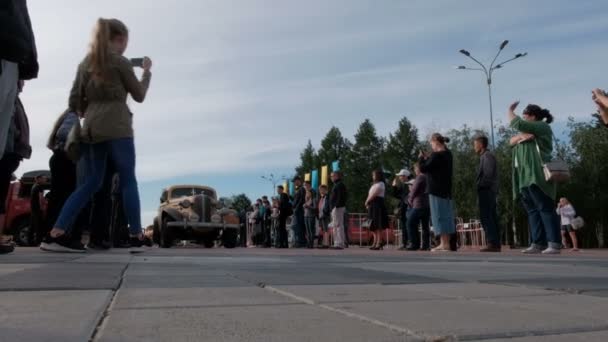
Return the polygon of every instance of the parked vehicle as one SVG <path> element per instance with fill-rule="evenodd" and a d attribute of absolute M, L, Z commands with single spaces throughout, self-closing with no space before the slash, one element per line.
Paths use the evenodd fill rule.
<path fill-rule="evenodd" d="M 4 233 L 8 235 L 12 235 L 15 242 L 21 246 L 26 246 L 30 245 L 29 237 L 29 233 L 31 218 L 31 194 L 32 188 L 35 183 L 35 179 L 39 176 L 46 176 L 50 181 L 50 172 L 45 170 L 26 172 L 18 181 L 15 181 L 10 184 L 6 202 L 6 212 L 4 226 L 6 228 Z M 45 197 L 40 204 L 44 215 L 46 215 L 47 203 Z"/>
<path fill-rule="evenodd" d="M 233 248 L 237 246 L 240 227 L 240 221 L 236 211 L 225 207 L 218 200 L 216 191 L 212 187 L 193 185 L 174 185 L 162 191 L 158 213 L 154 221 L 154 242 L 165 248 L 171 248 L 176 240 L 193 240 L 209 248 L 213 247 L 218 240 L 225 248 Z"/>

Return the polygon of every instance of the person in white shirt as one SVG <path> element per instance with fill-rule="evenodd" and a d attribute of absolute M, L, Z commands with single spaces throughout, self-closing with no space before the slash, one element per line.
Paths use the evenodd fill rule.
<path fill-rule="evenodd" d="M 383 232 L 388 226 L 388 215 L 385 203 L 385 192 L 386 190 L 384 173 L 380 170 L 375 170 L 372 175 L 373 179 L 373 184 L 370 189 L 365 205 L 368 210 L 368 217 L 370 224 L 369 228 L 373 236 L 373 246 L 369 249 L 374 250 L 379 250 L 383 249 Z"/>
<path fill-rule="evenodd" d="M 561 226 L 562 244 L 567 247 L 567 234 L 569 234 L 572 241 L 572 251 L 574 252 L 579 251 L 578 244 L 578 240 L 576 234 L 576 232 L 573 228 L 571 222 L 576 216 L 575 210 L 566 197 L 562 197 L 559 202 L 556 212 L 561 218 Z"/>

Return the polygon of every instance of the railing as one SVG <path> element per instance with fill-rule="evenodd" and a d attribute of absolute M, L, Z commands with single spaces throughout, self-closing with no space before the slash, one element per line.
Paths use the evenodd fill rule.
<path fill-rule="evenodd" d="M 486 245 L 485 241 L 485 233 L 482 226 L 480 221 L 474 219 L 466 223 L 459 217 L 457 220 L 457 233 L 459 237 L 460 244 L 460 248 L 469 249 L 478 249 Z"/>

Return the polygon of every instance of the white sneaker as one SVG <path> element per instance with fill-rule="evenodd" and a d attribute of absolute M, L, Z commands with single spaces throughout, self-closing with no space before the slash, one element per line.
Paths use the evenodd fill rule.
<path fill-rule="evenodd" d="M 540 249 L 535 246 L 530 246 L 529 248 L 522 250 L 522 253 L 527 254 L 540 254 L 542 253 L 541 249 Z"/>
<path fill-rule="evenodd" d="M 541 254 L 559 254 L 561 253 L 560 249 L 555 248 L 551 247 L 549 247 L 541 252 L 543 253 Z"/>

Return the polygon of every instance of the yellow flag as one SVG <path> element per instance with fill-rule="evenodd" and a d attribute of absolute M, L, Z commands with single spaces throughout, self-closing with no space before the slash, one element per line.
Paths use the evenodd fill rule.
<path fill-rule="evenodd" d="M 306 173 L 304 179 L 304 181 L 309 181 L 310 183 L 311 179 L 311 175 L 310 173 Z"/>
<path fill-rule="evenodd" d="M 329 185 L 329 183 L 328 166 L 322 166 L 321 173 L 321 184 L 327 186 Z"/>

